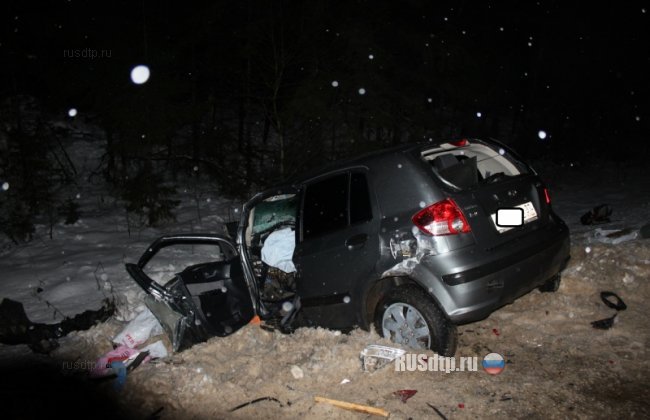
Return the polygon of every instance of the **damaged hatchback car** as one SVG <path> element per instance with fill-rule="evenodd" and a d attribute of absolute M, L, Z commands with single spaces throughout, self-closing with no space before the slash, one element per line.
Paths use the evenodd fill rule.
<path fill-rule="evenodd" d="M 300 326 L 318 326 L 335 329 L 376 328 L 379 333 L 399 343 L 415 348 L 430 349 L 444 355 L 454 355 L 457 338 L 455 326 L 483 319 L 498 308 L 537 288 L 543 291 L 557 291 L 561 273 L 569 258 L 569 235 L 567 226 L 552 210 L 549 192 L 532 168 L 504 145 L 493 141 L 463 140 L 456 142 L 402 146 L 331 165 L 253 196 L 243 207 L 234 242 L 227 234 L 175 235 L 160 238 L 148 248 L 137 264 L 127 264 L 127 271 L 148 294 L 147 305 L 163 325 L 177 351 L 214 336 L 229 335 L 258 315 L 266 324 L 288 331 Z M 145 273 L 147 263 L 160 249 L 181 244 L 215 245 L 214 260 L 189 267 L 162 285 Z"/>

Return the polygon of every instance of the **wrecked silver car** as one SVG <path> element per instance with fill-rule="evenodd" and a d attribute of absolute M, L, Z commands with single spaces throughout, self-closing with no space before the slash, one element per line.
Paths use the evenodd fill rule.
<path fill-rule="evenodd" d="M 128 273 L 148 292 L 147 304 L 169 334 L 176 351 L 213 336 L 224 336 L 237 330 L 257 315 L 270 325 L 288 331 L 300 326 L 319 326 L 342 330 L 375 327 L 379 333 L 409 347 L 431 349 L 443 355 L 454 355 L 456 344 L 456 325 L 476 321 L 531 290 L 557 291 L 561 272 L 569 258 L 569 235 L 567 226 L 552 210 L 549 192 L 532 168 L 504 145 L 492 141 L 464 140 L 458 142 L 401 146 L 329 166 L 259 194 L 244 205 L 234 241 L 226 235 L 177 235 L 160 238 L 149 247 L 137 264 L 127 264 Z M 148 261 L 162 248 L 180 244 L 213 244 L 219 251 L 216 260 L 189 267 L 161 286 L 143 272 Z"/>

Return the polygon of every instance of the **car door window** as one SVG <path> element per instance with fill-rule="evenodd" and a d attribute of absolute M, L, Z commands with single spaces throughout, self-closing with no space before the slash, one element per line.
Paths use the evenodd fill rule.
<path fill-rule="evenodd" d="M 368 185 L 365 174 L 356 172 L 351 174 L 350 197 L 350 224 L 353 224 L 368 221 L 372 219 L 372 213 Z"/>
<path fill-rule="evenodd" d="M 303 212 L 303 239 L 307 239 L 337 230 L 347 226 L 347 207 L 348 185 L 348 174 L 344 173 L 307 186 L 305 193 Z"/>

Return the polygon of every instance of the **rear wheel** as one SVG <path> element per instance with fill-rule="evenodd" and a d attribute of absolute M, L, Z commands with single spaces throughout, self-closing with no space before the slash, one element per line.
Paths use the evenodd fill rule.
<path fill-rule="evenodd" d="M 441 355 L 451 356 L 455 353 L 457 340 L 456 326 L 447 318 L 430 296 L 420 289 L 413 286 L 403 286 L 390 290 L 378 305 L 375 316 L 375 326 L 379 334 L 390 339 L 395 342 L 416 349 L 430 349 Z"/>
<path fill-rule="evenodd" d="M 561 281 L 561 277 L 560 273 L 558 273 L 538 288 L 540 292 L 555 292 L 559 289 Z"/>

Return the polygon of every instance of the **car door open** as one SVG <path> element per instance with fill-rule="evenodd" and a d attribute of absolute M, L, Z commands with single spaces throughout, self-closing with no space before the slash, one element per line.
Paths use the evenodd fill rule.
<path fill-rule="evenodd" d="M 255 314 L 252 303 L 252 296 L 241 266 L 241 262 L 234 243 L 226 236 L 214 234 L 186 234 L 161 237 L 150 245 L 136 264 L 126 264 L 126 269 L 133 279 L 148 293 L 145 303 L 161 324 L 171 342 L 174 351 L 179 351 L 215 336 L 224 336 L 229 335 L 248 323 Z M 179 245 L 206 245 L 215 246 L 214 261 L 191 265 L 186 268 L 164 284 L 158 283 L 145 273 L 146 266 L 157 253 L 163 249 Z"/>

